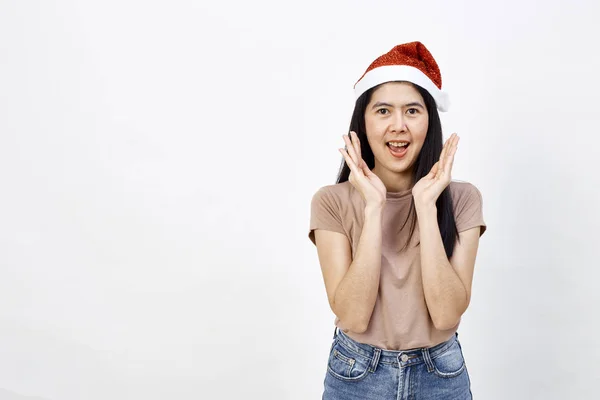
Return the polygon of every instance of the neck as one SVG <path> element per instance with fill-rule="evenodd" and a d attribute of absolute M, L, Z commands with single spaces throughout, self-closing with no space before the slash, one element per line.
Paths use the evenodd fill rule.
<path fill-rule="evenodd" d="M 385 186 L 388 192 L 399 192 L 411 189 L 413 185 L 412 171 L 405 171 L 399 173 L 387 170 L 381 170 L 376 167 L 372 170 L 381 180 Z"/>

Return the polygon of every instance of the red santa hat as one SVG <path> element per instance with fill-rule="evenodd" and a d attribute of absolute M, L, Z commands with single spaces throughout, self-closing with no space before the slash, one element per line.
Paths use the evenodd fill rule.
<path fill-rule="evenodd" d="M 447 111 L 450 105 L 448 93 L 442 91 L 442 80 L 440 70 L 433 56 L 421 42 L 411 42 L 396 46 L 387 53 L 380 56 L 369 66 L 364 74 L 354 85 L 355 96 L 356 100 L 366 91 L 382 83 L 393 81 L 407 81 L 422 87 L 432 95 L 439 111 Z"/>

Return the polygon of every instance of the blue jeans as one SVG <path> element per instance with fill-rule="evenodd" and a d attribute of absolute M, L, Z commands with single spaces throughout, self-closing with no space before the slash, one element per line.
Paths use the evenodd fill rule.
<path fill-rule="evenodd" d="M 336 333 L 331 347 L 324 384 L 323 400 L 414 400 L 463 400 L 472 399 L 469 377 L 457 333 L 447 341 L 429 348 L 421 348 L 402 351 L 385 350 L 369 345 L 356 342 L 337 328 Z"/>

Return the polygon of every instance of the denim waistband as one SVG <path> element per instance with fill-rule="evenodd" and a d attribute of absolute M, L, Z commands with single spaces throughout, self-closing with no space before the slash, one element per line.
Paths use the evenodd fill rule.
<path fill-rule="evenodd" d="M 393 364 L 397 365 L 399 363 L 406 366 L 425 362 L 429 364 L 431 360 L 436 358 L 447 350 L 457 339 L 459 333 L 456 333 L 448 340 L 432 347 L 417 348 L 408 350 L 389 350 L 383 349 L 367 344 L 357 342 L 348 336 L 340 329 L 336 328 L 335 340 L 348 350 L 373 360 L 375 364 L 380 363 Z"/>

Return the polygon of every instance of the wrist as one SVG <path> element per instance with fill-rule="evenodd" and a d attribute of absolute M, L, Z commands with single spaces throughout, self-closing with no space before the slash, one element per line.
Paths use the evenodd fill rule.
<path fill-rule="evenodd" d="M 418 214 L 422 214 L 433 213 L 437 216 L 437 207 L 435 203 L 420 204 L 416 203 L 415 203 L 415 208 Z"/>
<path fill-rule="evenodd" d="M 380 216 L 383 214 L 384 204 L 367 204 L 364 209 L 364 213 L 365 217 L 370 216 Z"/>

